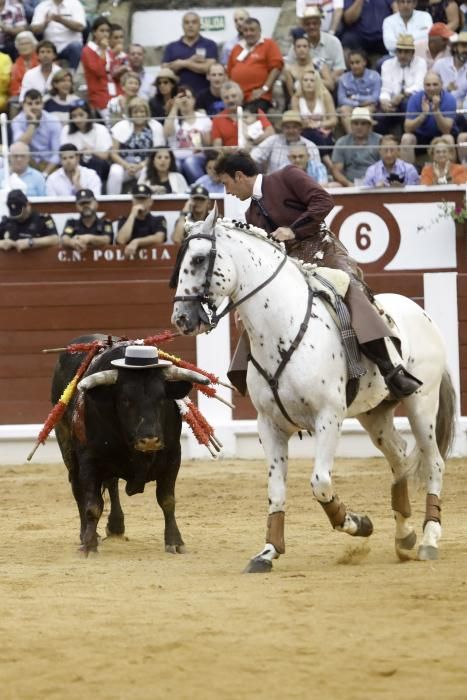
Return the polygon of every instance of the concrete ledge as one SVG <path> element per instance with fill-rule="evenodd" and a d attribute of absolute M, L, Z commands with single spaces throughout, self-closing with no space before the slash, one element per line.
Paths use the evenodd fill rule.
<path fill-rule="evenodd" d="M 256 420 L 234 421 L 216 426 L 216 434 L 223 445 L 223 450 L 220 458 L 262 459 L 264 455 L 258 438 Z M 34 445 L 42 425 L 12 425 L 0 427 L 1 465 L 24 464 L 28 454 Z M 345 422 L 336 457 L 349 458 L 358 458 L 381 457 L 381 453 L 374 447 L 366 433 L 356 419 L 349 419 Z M 182 435 L 182 459 L 209 459 L 209 454 L 204 446 L 199 445 L 188 427 L 184 423 Z M 37 464 L 61 462 L 62 458 L 53 432 L 46 444 L 39 446 L 31 462 Z M 314 439 L 305 434 L 301 441 L 296 434 L 289 442 L 289 453 L 291 458 L 313 459 L 314 454 Z M 451 457 L 467 457 L 467 417 L 461 417 L 458 422 L 455 442 Z M 414 444 L 406 418 L 395 418 L 395 424 L 409 444 Z"/>

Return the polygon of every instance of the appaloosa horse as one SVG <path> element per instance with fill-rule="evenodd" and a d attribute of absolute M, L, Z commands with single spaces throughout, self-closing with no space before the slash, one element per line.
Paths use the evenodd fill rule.
<path fill-rule="evenodd" d="M 448 372 L 445 350 L 440 333 L 425 312 L 410 299 L 394 294 L 377 295 L 377 302 L 397 331 L 401 341 L 402 361 L 423 384 L 416 393 L 402 400 L 416 443 L 408 454 L 405 441 L 394 427 L 393 418 L 398 402 L 390 394 L 376 366 L 363 356 L 361 362 L 367 373 L 361 378 L 358 393 L 348 408 L 346 400 L 347 364 L 342 337 L 328 305 L 313 287 L 313 268 L 287 257 L 283 245 L 271 240 L 262 230 L 227 220 L 217 220 L 217 210 L 203 222 L 192 224 L 180 253 L 174 279 L 178 278 L 172 321 L 181 333 L 191 335 L 206 332 L 229 310 L 236 308 L 249 337 L 252 352 L 247 375 L 248 392 L 258 413 L 258 430 L 269 467 L 268 493 L 269 503 L 266 544 L 249 562 L 246 572 L 270 571 L 274 559 L 284 552 L 284 519 L 289 437 L 300 429 L 314 434 L 316 447 L 311 483 L 313 493 L 335 529 L 352 535 L 369 536 L 373 528 L 369 517 L 349 511 L 334 492 L 332 481 L 333 461 L 344 417 L 356 417 L 388 460 L 393 474 L 392 503 L 396 524 L 396 549 L 400 558 L 409 558 L 417 537 L 409 519 L 411 514 L 406 477 L 412 474 L 422 481 L 426 490 L 426 511 L 418 559 L 436 559 L 441 535 L 440 500 L 445 458 L 452 442 L 455 424 L 455 395 Z M 217 311 L 226 297 L 231 301 L 221 313 Z"/>

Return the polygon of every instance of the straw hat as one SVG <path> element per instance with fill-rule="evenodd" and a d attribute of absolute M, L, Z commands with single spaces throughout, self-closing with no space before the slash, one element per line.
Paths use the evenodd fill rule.
<path fill-rule="evenodd" d="M 350 119 L 352 121 L 366 121 L 372 124 L 377 123 L 373 119 L 370 110 L 366 107 L 355 107 L 352 112 Z"/>
<path fill-rule="evenodd" d="M 154 82 L 154 86 L 156 84 L 158 79 L 162 78 L 171 80 L 175 85 L 179 82 L 179 78 L 178 77 L 170 68 L 166 67 L 162 67 L 159 71 L 155 78 Z"/>
<path fill-rule="evenodd" d="M 319 6 L 315 5 L 312 5 L 305 8 L 303 15 L 303 19 L 310 18 L 318 17 L 318 18 L 322 19 L 322 12 Z"/>
<path fill-rule="evenodd" d="M 410 50 L 415 51 L 415 47 L 414 40 L 413 36 L 408 34 L 402 34 L 397 37 L 396 49 L 405 50 Z"/>
<path fill-rule="evenodd" d="M 288 110 L 283 113 L 283 115 L 281 121 L 282 124 L 289 123 L 295 123 L 302 124 L 302 119 L 300 113 L 296 111 L 292 110 Z"/>

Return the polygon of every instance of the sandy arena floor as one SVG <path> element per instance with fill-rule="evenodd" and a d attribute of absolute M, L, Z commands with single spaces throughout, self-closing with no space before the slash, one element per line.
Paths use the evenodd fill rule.
<path fill-rule="evenodd" d="M 78 554 L 78 514 L 62 465 L 0 468 L 2 511 L 0 530 L 0 696 L 2 700 L 155 700 L 291 699 L 334 700 L 466 700 L 467 696 L 467 490 L 466 467 L 459 461 L 449 462 L 444 494 L 444 537 L 439 561 L 398 563 L 394 554 L 389 471 L 383 460 L 339 461 L 335 480 L 340 497 L 355 509 L 370 514 L 376 530 L 369 541 L 355 540 L 331 530 L 319 506 L 313 502 L 308 484 L 308 465 L 300 461 L 291 463 L 286 528 L 287 551 L 269 575 L 241 575 L 241 570 L 262 545 L 266 518 L 266 472 L 261 462 L 210 462 L 184 464 L 178 483 L 178 522 L 190 553 L 183 555 L 165 554 L 162 543 L 162 515 L 155 504 L 152 484 L 145 494 L 123 499 L 129 541 L 103 541 L 99 554 L 83 560 Z M 424 498 L 416 493 L 414 520 L 421 528 Z"/>

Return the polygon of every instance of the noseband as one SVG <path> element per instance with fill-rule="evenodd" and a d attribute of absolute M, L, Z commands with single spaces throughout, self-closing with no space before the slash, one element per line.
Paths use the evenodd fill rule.
<path fill-rule="evenodd" d="M 185 239 L 180 249 L 170 283 L 171 287 L 177 287 L 181 265 L 188 248 L 189 243 L 194 239 L 205 239 L 211 241 L 211 248 L 209 252 L 208 267 L 202 289 L 202 293 L 190 295 L 174 296 L 174 302 L 196 301 L 207 306 L 211 313 L 210 326 L 210 330 L 214 329 L 222 318 L 258 292 L 270 283 L 278 274 L 287 261 L 287 253 L 283 252 L 283 257 L 275 271 L 264 281 L 250 292 L 236 302 L 230 301 L 218 315 L 217 310 L 209 296 L 209 292 L 212 280 L 213 273 L 217 252 L 215 231 L 211 234 L 194 234 Z"/>

